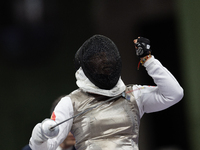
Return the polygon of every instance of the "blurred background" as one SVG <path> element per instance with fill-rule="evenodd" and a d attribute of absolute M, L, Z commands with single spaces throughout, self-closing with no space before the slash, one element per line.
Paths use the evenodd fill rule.
<path fill-rule="evenodd" d="M 154 85 L 153 81 L 147 74 L 142 66 L 138 72 L 137 65 L 139 60 L 135 55 L 132 40 L 139 36 L 148 37 L 151 41 L 151 46 L 154 56 L 160 60 L 164 66 L 168 68 L 180 83 L 184 90 L 185 95 L 182 101 L 170 108 L 164 111 L 149 114 L 145 114 L 141 121 L 139 146 L 141 150 L 199 150 L 200 144 L 200 115 L 199 102 L 200 94 L 198 86 L 200 82 L 199 75 L 200 70 L 199 66 L 200 28 L 199 30 L 200 20 L 200 1 L 170 0 L 106 0 L 71 1 L 39 0 L 8 0 L 1 2 L 0 17 L 0 87 L 1 135 L 0 150 L 19 150 L 28 143 L 33 127 L 44 119 L 50 117 L 50 108 L 53 101 L 62 95 L 66 95 L 77 88 L 75 81 L 73 61 L 75 53 L 85 40 L 95 34 L 102 34 L 112 39 L 118 47 L 121 54 L 123 63 L 122 78 L 126 84 Z"/>

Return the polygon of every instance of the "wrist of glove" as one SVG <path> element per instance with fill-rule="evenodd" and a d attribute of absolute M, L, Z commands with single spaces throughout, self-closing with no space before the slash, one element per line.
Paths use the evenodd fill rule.
<path fill-rule="evenodd" d="M 146 38 L 142 37 L 138 37 L 138 39 L 135 39 L 134 42 L 136 51 L 136 55 L 140 58 L 141 58 L 150 54 L 151 54 L 152 50 L 150 48 L 150 40 Z"/>
<path fill-rule="evenodd" d="M 56 137 L 59 133 L 59 126 L 55 126 L 56 124 L 57 123 L 53 120 L 49 119 L 46 119 L 41 122 L 43 123 L 38 123 L 34 128 L 32 132 L 32 138 L 37 145 L 38 143 L 38 145 L 43 143 L 49 139 Z M 55 127 L 51 129 L 51 127 L 53 127 L 54 125 Z"/>
<path fill-rule="evenodd" d="M 41 123 L 38 123 L 34 128 L 32 132 L 32 137 L 35 143 L 38 144 L 38 145 L 43 143 L 44 142 L 48 140 L 47 136 L 46 138 L 45 135 L 43 135 L 41 128 Z"/>

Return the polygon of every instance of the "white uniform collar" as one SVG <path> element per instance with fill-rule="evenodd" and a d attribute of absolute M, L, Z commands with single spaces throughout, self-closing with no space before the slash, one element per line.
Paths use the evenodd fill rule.
<path fill-rule="evenodd" d="M 83 90 L 83 91 L 92 93 L 102 95 L 111 97 L 114 96 L 118 95 L 124 91 L 126 87 L 122 80 L 121 81 L 121 77 L 120 77 L 118 82 L 115 87 L 109 90 L 101 89 L 93 84 L 85 75 L 81 67 L 76 71 L 75 76 L 77 80 L 76 82 L 77 86 Z"/>

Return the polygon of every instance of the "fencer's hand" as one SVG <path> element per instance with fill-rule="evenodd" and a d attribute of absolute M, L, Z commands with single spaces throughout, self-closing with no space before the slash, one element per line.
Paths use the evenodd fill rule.
<path fill-rule="evenodd" d="M 141 58 L 150 54 L 151 54 L 152 50 L 150 48 L 150 40 L 146 38 L 142 37 L 139 37 L 133 41 L 135 45 L 136 53 L 136 55 L 140 58 Z"/>
<path fill-rule="evenodd" d="M 41 128 L 41 123 L 38 123 L 34 128 L 32 132 L 32 137 L 35 143 L 39 145 L 40 144 L 41 144 L 49 139 L 43 135 Z"/>

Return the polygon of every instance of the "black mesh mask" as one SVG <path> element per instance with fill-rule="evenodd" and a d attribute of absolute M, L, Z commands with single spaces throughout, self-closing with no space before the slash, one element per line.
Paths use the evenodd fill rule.
<path fill-rule="evenodd" d="M 83 43 L 83 44 L 76 53 L 75 56 L 75 67 L 77 71 L 81 66 L 83 70 L 83 71 L 86 76 L 93 84 L 102 89 L 106 89 L 107 90 L 112 89 L 117 83 L 119 79 L 121 72 L 122 63 L 121 62 L 121 58 L 117 47 L 114 43 L 113 41 L 106 37 L 101 35 L 94 35 Z"/>

